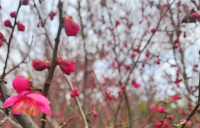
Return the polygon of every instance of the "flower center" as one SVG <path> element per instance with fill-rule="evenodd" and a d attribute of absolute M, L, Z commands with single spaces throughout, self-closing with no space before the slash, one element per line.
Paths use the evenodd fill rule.
<path fill-rule="evenodd" d="M 35 100 L 34 100 L 30 98 L 24 97 L 22 98 L 13 105 L 14 108 L 13 109 L 14 111 L 19 113 L 23 111 L 27 113 L 29 116 L 34 115 L 32 116 L 37 116 L 40 112 L 41 111 L 40 108 Z"/>

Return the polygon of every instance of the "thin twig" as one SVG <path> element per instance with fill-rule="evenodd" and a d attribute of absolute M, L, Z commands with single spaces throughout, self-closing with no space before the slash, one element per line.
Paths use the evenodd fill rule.
<path fill-rule="evenodd" d="M 96 81 L 97 81 L 97 85 L 99 86 L 99 90 L 100 90 L 104 98 L 106 98 L 106 96 L 104 92 L 98 79 L 97 78 L 96 74 L 95 73 L 93 69 L 93 74 Z M 115 114 L 113 109 L 112 109 L 110 105 L 107 101 L 108 100 L 105 100 L 107 105 L 108 105 L 111 110 L 113 114 Z"/>
<path fill-rule="evenodd" d="M 199 75 L 199 90 L 198 99 L 197 103 L 195 107 L 192 111 L 188 116 L 184 122 L 180 122 L 179 124 L 172 125 L 174 126 L 180 128 L 178 127 L 183 128 L 184 128 L 186 124 L 193 116 L 197 111 L 200 106 L 200 72 Z"/>
<path fill-rule="evenodd" d="M 28 52 L 27 53 L 21 62 L 19 63 L 11 69 L 5 73 L 5 76 L 9 74 L 11 72 L 17 68 L 19 68 L 19 66 L 23 63 L 28 63 L 26 62 L 25 61 L 25 60 L 28 56 L 30 52 L 31 47 L 33 43 L 33 39 L 34 37 L 32 35 L 32 40 L 30 45 L 29 48 Z"/>
<path fill-rule="evenodd" d="M 59 128 L 63 128 L 69 124 L 74 117 L 71 117 L 66 124 L 65 121 L 62 126 Z"/>
<path fill-rule="evenodd" d="M 155 33 L 152 33 L 151 37 L 150 37 L 145 45 L 142 50 L 141 50 L 139 55 L 136 61 L 131 69 L 129 74 L 125 82 L 125 86 L 127 86 L 129 81 L 129 79 L 133 71 L 136 66 L 138 61 L 139 61 L 141 55 L 151 40 Z M 156 30 L 156 32 L 158 28 L 162 19 L 166 14 L 170 8 L 171 6 L 175 1 L 176 0 L 174 0 L 167 9 L 164 13 L 160 18 L 158 24 L 157 22 Z M 118 106 L 117 111 L 115 116 L 117 116 L 118 113 L 120 108 L 121 104 L 123 98 L 121 98 L 119 103 Z"/>
<path fill-rule="evenodd" d="M 48 32 L 46 27 L 45 24 L 46 21 L 44 21 L 41 13 L 36 5 L 35 0 L 33 0 L 35 8 L 36 8 L 38 14 L 42 24 L 44 25 L 44 30 L 45 28 L 46 35 L 48 42 L 52 49 L 53 49 L 53 44 L 50 38 L 48 33 L 46 32 Z"/>

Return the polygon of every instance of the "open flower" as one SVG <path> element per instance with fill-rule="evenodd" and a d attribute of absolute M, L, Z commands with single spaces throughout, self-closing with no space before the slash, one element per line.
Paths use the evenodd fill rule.
<path fill-rule="evenodd" d="M 22 91 L 16 96 L 12 96 L 6 99 L 6 100 L 3 107 L 6 108 L 12 105 L 13 105 L 12 110 L 13 113 L 19 115 L 17 114 L 21 114 L 23 111 L 25 112 L 30 116 L 37 116 L 41 111 L 47 115 L 50 116 L 51 114 L 51 110 L 49 105 L 50 103 L 48 99 L 44 96 L 41 94 L 37 93 L 33 93 L 29 91 Z"/>

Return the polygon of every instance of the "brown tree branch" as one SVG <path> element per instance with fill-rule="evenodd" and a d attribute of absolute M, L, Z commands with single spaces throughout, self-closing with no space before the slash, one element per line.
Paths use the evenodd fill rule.
<path fill-rule="evenodd" d="M 62 17 L 63 19 L 62 12 L 63 4 L 60 0 L 58 4 L 59 14 L 59 26 L 56 39 L 55 40 L 55 46 L 53 50 L 53 58 L 52 58 L 50 70 L 47 78 L 45 82 L 44 89 L 44 94 L 43 94 L 46 98 L 48 95 L 49 88 L 52 82 L 53 77 L 56 66 L 55 61 L 56 63 L 57 58 L 58 44 L 59 46 L 61 32 L 63 24 L 63 22 Z M 39 127 L 44 128 L 45 128 L 46 124 L 46 114 L 43 113 L 42 115 L 41 122 L 41 126 Z M 35 4 L 35 1 L 34 2 Z"/>

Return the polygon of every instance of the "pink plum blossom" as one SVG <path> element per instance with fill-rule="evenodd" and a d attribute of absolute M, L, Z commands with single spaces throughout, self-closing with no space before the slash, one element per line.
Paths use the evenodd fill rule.
<path fill-rule="evenodd" d="M 3 107 L 6 108 L 12 105 L 13 105 L 12 110 L 13 113 L 19 115 L 17 114 L 21 114 L 23 111 L 26 112 L 29 116 L 34 115 L 32 116 L 37 116 L 41 111 L 45 113 L 46 115 L 50 116 L 51 114 L 51 110 L 49 105 L 50 103 L 48 99 L 44 96 L 41 94 L 37 93 L 33 93 L 29 91 L 23 91 L 18 94 L 18 95 L 7 98 L 5 102 Z"/>

